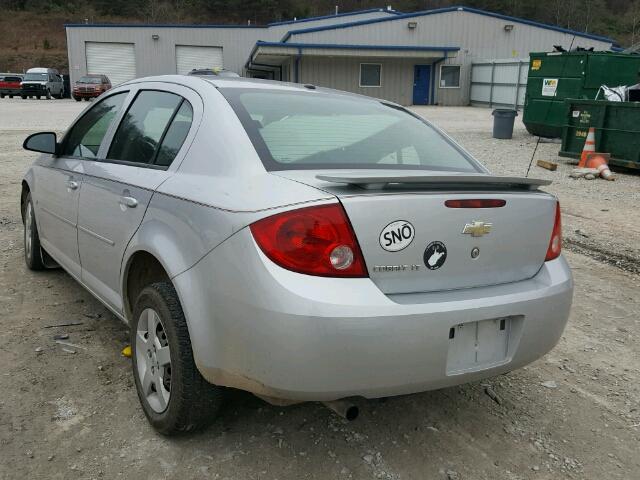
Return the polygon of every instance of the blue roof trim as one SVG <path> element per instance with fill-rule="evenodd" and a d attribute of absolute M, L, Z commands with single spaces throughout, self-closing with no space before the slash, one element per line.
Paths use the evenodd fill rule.
<path fill-rule="evenodd" d="M 397 20 L 458 11 L 464 11 L 477 14 L 501 19 L 513 22 L 537 27 L 600 41 L 614 43 L 613 39 L 607 37 L 589 34 L 529 20 L 505 15 L 469 7 L 457 6 L 449 7 L 396 15 L 392 17 L 379 18 L 318 27 L 290 31 L 283 37 L 282 41 L 286 42 L 292 35 L 346 28 L 357 26 Z"/>
<path fill-rule="evenodd" d="M 107 24 L 101 23 L 103 24 L 64 24 L 64 28 L 107 28 L 111 27 L 118 28 L 217 28 L 240 29 L 265 29 L 269 27 L 265 25 L 260 26 L 248 25 L 200 24 Z"/>
<path fill-rule="evenodd" d="M 385 8 L 374 8 L 370 9 L 360 10 L 355 11 L 323 16 L 311 17 L 301 19 L 297 20 L 292 20 L 268 23 L 267 26 L 278 26 L 290 24 L 296 24 L 306 22 L 315 21 L 334 18 L 338 18 L 350 16 L 359 15 L 370 13 L 380 12 L 398 15 L 402 13 L 394 10 L 389 10 Z"/>
<path fill-rule="evenodd" d="M 300 49 L 315 48 L 338 49 L 376 50 L 414 51 L 437 51 L 442 52 L 459 51 L 461 47 L 441 46 L 418 46 L 396 45 L 380 45 L 340 44 L 321 44 L 299 43 L 290 43 L 272 42 L 258 41 L 254 47 L 252 55 L 258 47 L 263 46 L 287 48 L 296 48 Z"/>
<path fill-rule="evenodd" d="M 430 46 L 417 46 L 395 45 L 383 45 L 329 44 L 316 44 L 294 43 L 270 42 L 259 40 L 254 46 L 245 65 L 247 69 L 251 63 L 255 53 L 260 46 L 276 47 L 281 48 L 293 48 L 298 50 L 298 55 L 300 55 L 304 49 L 313 48 L 340 49 L 374 50 L 409 51 L 435 51 L 445 53 L 455 51 L 459 51 L 461 47 L 442 46 L 444 47 Z"/>

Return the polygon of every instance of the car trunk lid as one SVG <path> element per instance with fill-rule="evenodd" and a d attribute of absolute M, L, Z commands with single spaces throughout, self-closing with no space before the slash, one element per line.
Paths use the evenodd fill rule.
<path fill-rule="evenodd" d="M 278 175 L 313 186 L 336 195 L 343 205 L 351 222 L 363 253 L 370 277 L 384 293 L 390 294 L 435 291 L 491 285 L 522 280 L 533 277 L 543 264 L 555 218 L 556 198 L 536 189 L 551 182 L 534 179 L 450 172 L 382 171 L 363 170 L 359 171 L 279 171 Z M 490 208 L 452 208 L 446 205 L 447 200 L 504 200 L 504 206 Z"/>

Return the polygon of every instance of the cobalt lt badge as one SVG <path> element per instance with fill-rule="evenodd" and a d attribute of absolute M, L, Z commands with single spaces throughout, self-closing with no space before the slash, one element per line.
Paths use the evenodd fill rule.
<path fill-rule="evenodd" d="M 437 270 L 445 263 L 447 255 L 447 250 L 443 242 L 437 241 L 432 241 L 427 247 L 424 253 L 424 262 L 426 267 L 431 270 Z"/>

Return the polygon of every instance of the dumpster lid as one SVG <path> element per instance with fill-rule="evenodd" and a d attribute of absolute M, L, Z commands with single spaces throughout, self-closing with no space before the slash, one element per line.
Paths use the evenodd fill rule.
<path fill-rule="evenodd" d="M 493 116 L 501 116 L 505 117 L 514 116 L 512 117 L 518 116 L 518 114 L 517 110 L 513 109 L 495 109 L 491 112 Z"/>

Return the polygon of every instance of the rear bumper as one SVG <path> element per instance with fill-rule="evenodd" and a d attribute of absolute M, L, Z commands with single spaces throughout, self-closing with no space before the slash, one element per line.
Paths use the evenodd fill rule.
<path fill-rule="evenodd" d="M 244 229 L 211 252 L 193 268 L 173 278 L 188 320 L 196 363 L 203 376 L 212 383 L 238 388 L 269 397 L 293 400 L 331 400 L 350 396 L 379 397 L 411 393 L 460 384 L 513 370 L 538 359 L 556 345 L 567 323 L 572 300 L 573 282 L 569 267 L 562 257 L 544 264 L 536 276 L 528 280 L 504 285 L 443 292 L 386 296 L 368 279 L 333 279 L 301 275 L 280 268 L 264 257 L 255 244 L 248 230 Z M 478 370 L 450 375 L 447 365 L 449 328 L 460 324 L 509 316 L 517 318 L 507 356 L 502 363 Z"/>
<path fill-rule="evenodd" d="M 0 88 L 0 94 L 7 95 L 20 95 L 21 93 L 21 88 Z"/>

